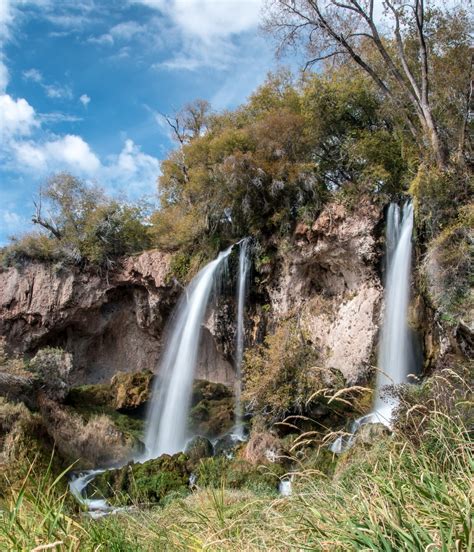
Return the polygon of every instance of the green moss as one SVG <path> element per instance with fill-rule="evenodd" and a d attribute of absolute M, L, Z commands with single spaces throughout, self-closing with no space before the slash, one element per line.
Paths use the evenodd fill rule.
<path fill-rule="evenodd" d="M 138 463 L 131 463 L 117 470 L 110 470 L 101 474 L 89 485 L 88 492 L 89 496 L 99 495 L 107 498 L 116 503 L 123 504 L 147 502 L 161 502 L 168 494 L 183 496 L 189 492 L 188 483 L 190 474 L 187 467 L 188 459 L 185 454 L 180 453 L 172 456 L 165 455 L 142 464 Z"/>
<path fill-rule="evenodd" d="M 85 385 L 72 388 L 69 392 L 66 398 L 66 403 L 77 408 L 96 406 L 106 407 L 110 405 L 113 398 L 113 394 L 109 384 L 96 384 L 94 385 Z"/>

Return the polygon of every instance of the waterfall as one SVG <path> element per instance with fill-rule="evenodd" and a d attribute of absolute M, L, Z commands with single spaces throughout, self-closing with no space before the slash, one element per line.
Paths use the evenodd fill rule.
<path fill-rule="evenodd" d="M 245 302 L 247 294 L 250 267 L 249 244 L 249 238 L 244 238 L 240 243 L 239 261 L 237 291 L 237 309 L 236 332 L 236 342 L 235 365 L 236 374 L 235 397 L 235 424 L 234 433 L 239 439 L 243 439 L 244 435 L 243 418 L 241 399 L 241 390 L 242 386 L 241 375 L 241 370 L 243 357 L 245 333 L 244 330 L 244 316 Z"/>
<path fill-rule="evenodd" d="M 348 435 L 338 437 L 331 446 L 332 452 L 341 453 L 352 445 L 355 432 L 364 424 L 377 422 L 390 425 L 393 410 L 396 405 L 395 398 L 383 398 L 383 388 L 388 385 L 404 383 L 408 375 L 410 362 L 410 345 L 409 330 L 407 322 L 410 288 L 413 218 L 413 207 L 410 201 L 404 204 L 402 212 L 397 204 L 390 204 L 387 214 L 386 235 L 386 263 L 387 267 L 384 298 L 385 302 L 384 317 L 379 350 L 378 368 L 373 409 L 371 413 L 354 421 Z"/>
<path fill-rule="evenodd" d="M 409 373 L 410 357 L 410 339 L 407 321 L 410 291 L 413 218 L 413 205 L 408 201 L 403 208 L 401 217 L 398 204 L 391 204 L 388 211 L 387 220 L 387 277 L 385 287 L 385 309 L 378 363 L 379 369 L 377 376 L 374 410 L 374 414 L 378 421 L 386 424 L 390 423 L 393 409 L 396 405 L 394 399 L 383 399 L 381 391 L 386 385 L 404 383 Z"/>
<path fill-rule="evenodd" d="M 199 347 L 201 329 L 211 291 L 218 275 L 224 267 L 233 246 L 231 246 L 201 270 L 195 277 L 180 300 L 174 315 L 169 338 L 164 351 L 158 377 L 155 382 L 150 409 L 148 413 L 145 440 L 147 458 L 155 458 L 164 453 L 173 454 L 184 449 L 186 441 L 186 433 L 192 386 Z"/>

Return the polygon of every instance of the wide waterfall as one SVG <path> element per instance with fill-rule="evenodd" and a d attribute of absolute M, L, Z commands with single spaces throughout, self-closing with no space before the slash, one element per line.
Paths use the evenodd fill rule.
<path fill-rule="evenodd" d="M 223 268 L 232 249 L 232 245 L 201 270 L 193 280 L 180 300 L 174 315 L 167 344 L 162 359 L 159 374 L 154 386 L 150 409 L 148 413 L 145 440 L 146 454 L 147 458 L 155 458 L 164 453 L 173 454 L 184 449 L 186 442 L 186 434 L 192 386 L 199 348 L 201 329 L 212 288 Z"/>
<path fill-rule="evenodd" d="M 410 290 L 413 219 L 413 207 L 411 202 L 407 202 L 401 211 L 397 204 L 390 204 L 387 214 L 386 235 L 386 256 L 385 309 L 379 349 L 378 369 L 373 409 L 371 413 L 356 420 L 352 424 L 349 434 L 338 437 L 331 446 L 332 452 L 339 453 L 347 449 L 353 443 L 354 435 L 361 425 L 378 422 L 389 426 L 391 422 L 392 412 L 396 404 L 395 398 L 383 397 L 383 390 L 388 385 L 404 383 L 408 375 L 411 356 L 409 330 L 407 321 Z"/>
<path fill-rule="evenodd" d="M 249 238 L 245 238 L 240 242 L 239 263 L 237 289 L 237 309 L 236 332 L 236 342 L 235 365 L 236 374 L 235 397 L 235 424 L 234 433 L 241 440 L 244 436 L 243 417 L 241 401 L 241 370 L 243 357 L 245 336 L 244 327 L 244 316 L 245 302 L 248 289 L 250 265 L 249 246 L 250 242 Z"/>

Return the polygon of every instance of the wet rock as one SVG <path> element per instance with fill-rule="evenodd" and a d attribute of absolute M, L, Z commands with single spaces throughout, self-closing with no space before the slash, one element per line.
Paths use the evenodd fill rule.
<path fill-rule="evenodd" d="M 228 434 L 217 440 L 214 446 L 214 454 L 217 456 L 223 456 L 227 458 L 233 458 L 238 450 L 242 445 L 242 441 L 232 434 Z"/>
<path fill-rule="evenodd" d="M 55 444 L 59 456 L 68 464 L 75 462 L 78 469 L 86 469 L 111 466 L 120 463 L 126 462 L 141 450 L 142 445 L 137 438 L 130 434 L 122 431 L 115 425 L 111 418 L 105 415 L 99 415 L 93 416 L 86 420 L 76 413 L 42 396 L 39 403 L 39 411 L 46 431 Z"/>
<path fill-rule="evenodd" d="M 243 451 L 242 457 L 246 460 L 253 464 L 260 464 L 282 462 L 284 453 L 284 451 L 281 440 L 270 432 L 253 432 Z"/>
<path fill-rule="evenodd" d="M 232 392 L 227 386 L 206 381 L 201 380 L 197 380 L 193 387 L 192 406 L 189 417 L 190 425 L 193 432 L 211 438 L 222 435 L 229 431 L 234 426 L 234 401 Z"/>
<path fill-rule="evenodd" d="M 200 436 L 196 436 L 188 443 L 185 450 L 185 454 L 188 456 L 190 465 L 192 466 L 197 464 L 201 459 L 205 458 L 212 457 L 214 453 L 214 450 L 211 442 L 207 438 Z"/>
<path fill-rule="evenodd" d="M 390 429 L 386 426 L 380 423 L 367 423 L 360 426 L 355 435 L 354 443 L 355 445 L 372 446 L 374 443 L 391 434 Z"/>

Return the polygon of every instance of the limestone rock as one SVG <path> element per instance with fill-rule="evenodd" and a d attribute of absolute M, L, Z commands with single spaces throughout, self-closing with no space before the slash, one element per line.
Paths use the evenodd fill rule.
<path fill-rule="evenodd" d="M 381 210 L 362 199 L 356 210 L 350 212 L 341 204 L 333 203 L 326 206 L 310 229 L 299 227 L 293 238 L 291 246 L 278 256 L 278 260 L 267 288 L 273 317 L 277 320 L 297 315 L 303 328 L 318 351 L 322 368 L 337 369 L 343 374 L 348 384 L 354 384 L 364 380 L 371 369 L 378 331 L 379 314 L 382 296 L 382 287 L 376 266 L 382 249 L 377 245 L 377 228 L 382 216 Z"/>

